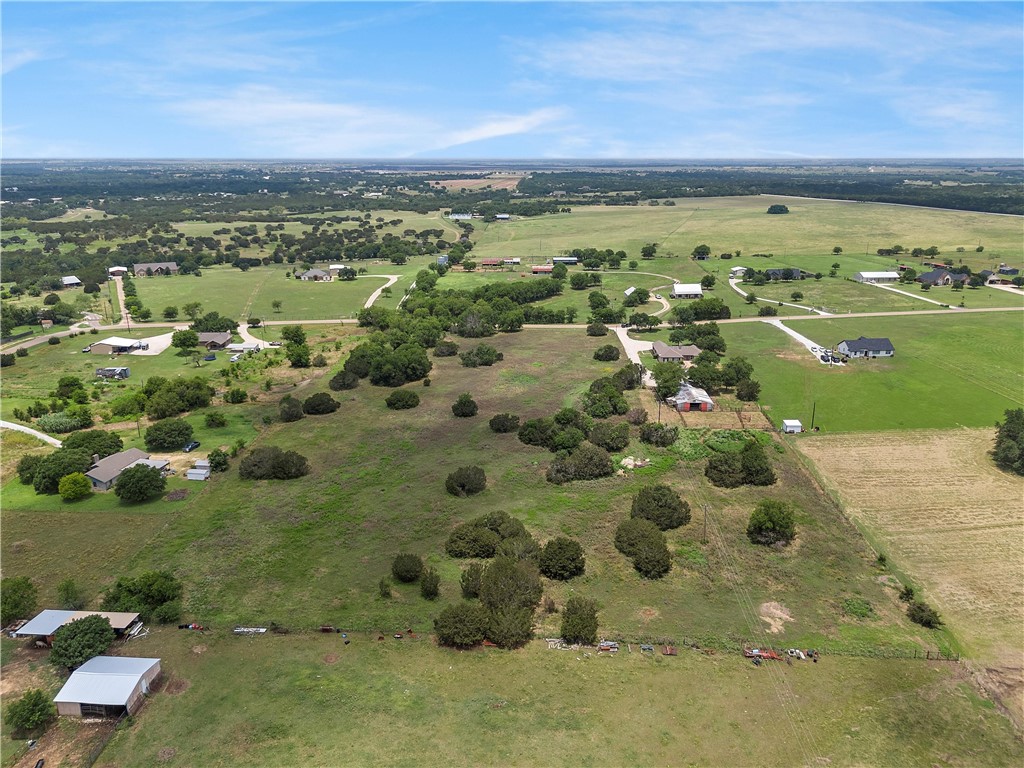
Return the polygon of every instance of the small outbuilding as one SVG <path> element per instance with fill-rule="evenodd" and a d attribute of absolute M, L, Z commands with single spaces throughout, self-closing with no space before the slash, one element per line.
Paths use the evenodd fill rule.
<path fill-rule="evenodd" d="M 122 276 L 126 275 L 129 271 L 127 267 L 121 266 L 112 266 L 108 268 L 108 277 L 115 277 Z"/>
<path fill-rule="evenodd" d="M 160 658 L 98 656 L 89 660 L 74 672 L 53 700 L 60 715 L 76 717 L 119 717 L 125 714 L 131 715 L 138 711 L 161 670 Z"/>
<path fill-rule="evenodd" d="M 139 622 L 139 613 L 123 612 L 80 611 L 52 609 L 45 609 L 11 634 L 15 637 L 28 638 L 35 638 L 37 642 L 41 642 L 51 646 L 56 631 L 65 625 L 78 619 L 93 615 L 100 615 L 107 619 L 117 635 L 122 635 Z"/>
<path fill-rule="evenodd" d="M 683 381 L 676 395 L 666 398 L 666 402 L 674 407 L 678 411 L 684 412 L 695 411 L 709 412 L 714 410 L 714 402 L 705 390 Z"/>
<path fill-rule="evenodd" d="M 126 354 L 143 347 L 144 342 L 126 338 L 113 336 L 91 344 L 89 350 L 93 354 L 103 354 L 107 355 L 116 354 Z"/>
<path fill-rule="evenodd" d="M 96 376 L 103 379 L 122 380 L 126 379 L 130 377 L 130 367 L 104 367 L 102 368 L 97 368 L 95 371 Z"/>
<path fill-rule="evenodd" d="M 61 278 L 63 288 L 68 288 L 79 287 L 83 285 L 82 281 L 76 276 L 73 275 L 69 276 L 65 276 Z"/>
<path fill-rule="evenodd" d="M 553 265 L 533 265 L 531 269 L 532 274 L 551 274 L 554 268 Z"/>
<path fill-rule="evenodd" d="M 205 481 L 209 479 L 211 473 L 209 468 L 204 468 L 195 467 L 186 470 L 186 479 L 192 481 Z"/>
<path fill-rule="evenodd" d="M 881 272 L 865 271 L 854 273 L 853 280 L 864 283 L 893 283 L 899 281 L 899 276 L 898 272 L 880 271 Z"/>
<path fill-rule="evenodd" d="M 801 433 L 803 430 L 802 423 L 798 420 L 790 420 L 784 419 L 782 422 L 782 432 L 788 434 L 794 434 Z"/>

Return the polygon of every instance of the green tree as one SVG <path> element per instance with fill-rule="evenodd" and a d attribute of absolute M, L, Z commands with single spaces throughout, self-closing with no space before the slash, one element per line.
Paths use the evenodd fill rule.
<path fill-rule="evenodd" d="M 80 666 L 93 657 L 103 654 L 116 638 L 108 618 L 94 614 L 73 621 L 60 627 L 55 633 L 49 660 L 55 665 L 72 670 Z"/>
<path fill-rule="evenodd" d="M 163 309 L 162 316 L 167 320 L 172 320 L 176 319 L 179 315 L 179 311 L 178 307 L 174 306 L 168 306 Z"/>
<path fill-rule="evenodd" d="M 166 488 L 166 479 L 158 468 L 142 465 L 137 465 L 124 470 L 117 479 L 114 486 L 114 493 L 123 501 L 135 503 L 147 501 L 162 494 Z"/>
<path fill-rule="evenodd" d="M 201 302 L 191 302 L 183 305 L 182 310 L 187 317 L 194 323 L 196 322 L 202 313 L 203 309 Z"/>
<path fill-rule="evenodd" d="M 421 579 L 420 586 L 421 596 L 428 600 L 434 600 L 438 598 L 440 594 L 440 577 L 436 569 L 432 567 L 428 567 L 424 572 Z"/>
<path fill-rule="evenodd" d="M 18 462 L 16 469 L 21 483 L 25 485 L 30 485 L 33 483 L 36 471 L 44 457 L 36 454 L 28 454 L 21 457 Z"/>
<path fill-rule="evenodd" d="M 743 470 L 739 453 L 715 453 L 709 459 L 705 469 L 705 475 L 711 483 L 719 487 L 728 488 L 740 487 L 744 482 Z"/>
<path fill-rule="evenodd" d="M 275 313 L 279 313 L 284 303 L 280 300 L 276 299 L 271 302 L 272 308 Z"/>
<path fill-rule="evenodd" d="M 669 362 L 655 362 L 651 368 L 651 372 L 655 381 L 655 392 L 658 398 L 663 400 L 677 393 L 683 377 L 683 370 L 678 364 Z"/>
<path fill-rule="evenodd" d="M 590 645 L 596 644 L 597 636 L 598 622 L 596 601 L 577 596 L 569 597 L 562 614 L 560 635 L 566 643 L 576 643 Z"/>
<path fill-rule="evenodd" d="M 908 618 L 912 621 L 927 628 L 937 628 L 943 624 L 939 614 L 928 604 L 922 601 L 914 600 L 909 603 L 907 610 Z"/>
<path fill-rule="evenodd" d="M 123 450 L 123 441 L 116 433 L 108 430 L 84 430 L 73 433 L 63 440 L 62 448 L 82 449 L 90 455 L 98 455 L 101 459 Z"/>
<path fill-rule="evenodd" d="M 736 385 L 736 395 L 737 399 L 747 402 L 752 402 L 757 400 L 759 396 L 761 387 L 758 381 L 750 379 L 740 381 Z"/>
<path fill-rule="evenodd" d="M 837 256 L 842 254 L 843 252 L 843 248 L 839 246 L 835 246 L 832 250 L 832 254 L 837 255 Z"/>
<path fill-rule="evenodd" d="M 0 622 L 4 627 L 16 620 L 32 618 L 37 606 L 37 589 L 29 577 L 23 576 L 0 578 Z"/>
<path fill-rule="evenodd" d="M 86 602 L 74 580 L 70 577 L 62 580 L 57 587 L 57 602 L 61 609 L 78 611 L 82 609 Z"/>
<path fill-rule="evenodd" d="M 33 486 L 37 494 L 55 494 L 59 492 L 59 482 L 62 477 L 77 472 L 87 472 L 92 466 L 91 454 L 81 449 L 75 449 L 61 448 L 44 457 L 37 467 L 33 476 Z"/>
<path fill-rule="evenodd" d="M 177 349 L 181 350 L 182 354 L 187 354 L 199 345 L 199 340 L 198 333 L 193 330 L 181 330 L 173 332 L 172 337 L 171 345 Z"/>
<path fill-rule="evenodd" d="M 481 580 L 480 593 L 481 602 L 489 609 L 494 611 L 512 608 L 532 610 L 539 603 L 542 591 L 537 565 L 528 560 L 517 560 L 507 557 L 496 557 L 484 570 Z"/>
<path fill-rule="evenodd" d="M 708 274 L 702 277 L 700 283 L 701 287 L 705 290 L 709 290 L 713 288 L 717 281 L 716 276 Z"/>
<path fill-rule="evenodd" d="M 318 393 L 311 396 L 304 401 L 302 407 L 304 413 L 311 415 L 321 415 L 333 413 L 340 407 L 340 403 L 326 393 Z"/>
<path fill-rule="evenodd" d="M 747 528 L 747 535 L 751 542 L 762 545 L 787 544 L 795 538 L 796 530 L 794 510 L 791 504 L 773 499 L 763 499 L 757 505 L 751 515 Z"/>
<path fill-rule="evenodd" d="M 223 450 L 219 448 L 215 448 L 208 454 L 208 461 L 212 472 L 225 472 L 229 467 L 229 458 L 227 453 Z"/>
<path fill-rule="evenodd" d="M 746 444 L 740 454 L 740 461 L 744 483 L 757 486 L 765 486 L 774 484 L 777 479 L 774 471 L 762 446 L 757 442 L 752 440 Z"/>
<path fill-rule="evenodd" d="M 788 214 L 789 210 L 787 206 L 779 204 L 770 205 L 766 212 L 769 214 Z"/>
<path fill-rule="evenodd" d="M 404 583 L 411 583 L 419 579 L 424 569 L 424 565 L 422 560 L 418 555 L 407 553 L 401 553 L 395 557 L 392 563 L 391 570 L 393 576 L 400 581 Z"/>
<path fill-rule="evenodd" d="M 446 490 L 453 495 L 463 497 L 478 494 L 486 488 L 486 477 L 483 469 L 476 466 L 467 467 L 461 467 L 449 474 L 446 480 Z"/>
<path fill-rule="evenodd" d="M 462 574 L 460 580 L 461 591 L 464 598 L 468 599 L 477 598 L 479 595 L 483 571 L 483 566 L 479 563 L 471 563 L 467 569 Z"/>
<path fill-rule="evenodd" d="M 287 394 L 279 403 L 279 416 L 282 422 L 294 422 L 304 417 L 302 403 L 297 399 Z"/>
<path fill-rule="evenodd" d="M 446 607 L 434 621 L 434 628 L 440 644 L 451 647 L 466 648 L 476 645 L 484 639 L 488 625 L 488 612 L 484 606 L 474 603 L 462 602 L 457 604 Z"/>
<path fill-rule="evenodd" d="M 353 389 L 357 387 L 359 382 L 358 376 L 346 370 L 342 370 L 330 379 L 329 384 L 329 388 L 333 391 L 340 391 Z"/>
<path fill-rule="evenodd" d="M 191 424 L 180 418 L 170 418 L 159 421 L 146 429 L 144 440 L 146 447 L 151 450 L 179 451 L 192 439 L 193 431 Z"/>
<path fill-rule="evenodd" d="M 583 574 L 585 569 L 585 562 L 583 550 L 579 543 L 566 537 L 557 537 L 546 543 L 540 553 L 539 564 L 541 573 L 548 578 L 559 580 L 568 580 Z"/>
<path fill-rule="evenodd" d="M 648 260 L 655 258 L 657 253 L 657 243 L 648 243 L 641 248 L 641 259 Z"/>
<path fill-rule="evenodd" d="M 57 710 L 49 694 L 40 689 L 28 689 L 21 698 L 11 704 L 7 709 L 6 722 L 17 734 L 24 736 L 42 732 L 57 716 Z"/>
<path fill-rule="evenodd" d="M 65 476 L 59 480 L 58 491 L 64 502 L 72 502 L 87 498 L 92 495 L 92 484 L 85 474 L 77 472 Z"/>
<path fill-rule="evenodd" d="M 457 417 L 471 417 L 476 415 L 478 411 L 478 406 L 469 393 L 462 393 L 451 407 L 453 414 Z"/>
<path fill-rule="evenodd" d="M 658 484 L 642 487 L 633 500 L 631 514 L 632 518 L 641 518 L 651 521 L 662 531 L 674 529 L 687 524 L 691 517 L 690 507 L 688 503 L 680 498 L 679 494 L 667 485 Z"/>
<path fill-rule="evenodd" d="M 487 638 L 503 649 L 511 649 L 523 646 L 533 638 L 532 620 L 533 612 L 531 608 L 518 608 L 510 607 L 490 611 L 488 617 Z"/>

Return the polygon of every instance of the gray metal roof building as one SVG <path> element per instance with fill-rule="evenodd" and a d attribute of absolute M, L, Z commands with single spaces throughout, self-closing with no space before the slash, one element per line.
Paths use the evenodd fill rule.
<path fill-rule="evenodd" d="M 148 658 L 97 656 L 86 662 L 73 673 L 54 699 L 60 714 L 87 717 L 109 717 L 137 711 L 152 682 L 160 674 L 160 658 Z"/>

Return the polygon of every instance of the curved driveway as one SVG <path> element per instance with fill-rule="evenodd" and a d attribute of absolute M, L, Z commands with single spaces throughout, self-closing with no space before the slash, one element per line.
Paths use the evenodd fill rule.
<path fill-rule="evenodd" d="M 29 427 L 20 424 L 4 421 L 0 421 L 0 429 L 8 429 L 24 433 L 32 436 L 58 448 L 62 447 L 62 442 L 51 436 Z"/>

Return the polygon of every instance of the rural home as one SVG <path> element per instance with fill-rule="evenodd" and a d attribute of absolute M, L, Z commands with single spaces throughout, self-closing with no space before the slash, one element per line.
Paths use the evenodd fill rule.
<path fill-rule="evenodd" d="M 843 340 L 836 346 L 839 352 L 850 357 L 864 357 L 869 358 L 894 356 L 894 348 L 889 338 L 868 338 L 862 336 L 855 340 Z"/>
<path fill-rule="evenodd" d="M 784 420 L 782 422 L 782 433 L 791 434 L 801 433 L 803 431 L 802 424 L 799 420 Z"/>
<path fill-rule="evenodd" d="M 96 376 L 104 379 L 123 380 L 130 377 L 130 368 L 126 367 L 106 367 L 104 368 L 97 368 L 95 372 Z"/>
<path fill-rule="evenodd" d="M 771 280 L 802 280 L 813 275 L 811 273 L 803 270 L 790 268 L 770 268 L 763 271 L 764 276 Z"/>
<path fill-rule="evenodd" d="M 899 277 L 898 272 L 887 272 L 889 271 L 879 272 L 866 271 L 864 272 L 858 272 L 854 274 L 853 279 L 858 282 L 867 283 L 893 283 L 898 281 Z"/>
<path fill-rule="evenodd" d="M 141 463 L 163 469 L 170 463 L 165 460 L 156 460 L 150 461 L 150 455 L 140 449 L 133 447 L 101 459 L 94 459 L 93 467 L 84 474 L 90 479 L 94 490 L 106 491 L 112 488 L 117 479 L 124 470 Z"/>
<path fill-rule="evenodd" d="M 229 332 L 202 332 L 198 334 L 199 345 L 211 350 L 218 350 L 223 349 L 232 342 L 232 334 Z"/>
<path fill-rule="evenodd" d="M 735 266 L 730 269 L 730 278 L 735 279 L 742 279 L 745 275 L 747 267 L 739 266 Z"/>
<path fill-rule="evenodd" d="M 933 286 L 941 285 L 946 286 L 956 283 L 964 284 L 969 278 L 969 275 L 953 273 L 941 269 L 937 269 L 921 274 L 916 278 L 916 282 Z"/>
<path fill-rule="evenodd" d="M 79 717 L 116 717 L 137 712 L 161 670 L 160 658 L 98 656 L 89 660 L 74 672 L 53 700 L 60 715 Z"/>
<path fill-rule="evenodd" d="M 653 355 L 658 362 L 674 362 L 679 363 L 691 361 L 702 352 L 696 345 L 675 346 L 669 345 L 661 341 L 654 341 L 652 351 Z"/>
<path fill-rule="evenodd" d="M 677 410 L 682 412 L 697 411 L 708 412 L 714 410 L 714 402 L 705 390 L 694 386 L 684 380 L 675 396 L 666 397 L 666 402 Z"/>
<path fill-rule="evenodd" d="M 139 614 L 127 612 L 78 611 L 67 610 L 45 609 L 28 622 L 12 633 L 15 637 L 32 638 L 47 645 L 51 645 L 56 631 L 61 627 L 78 619 L 93 615 L 99 615 L 107 618 L 116 635 L 122 635 L 136 625 L 139 621 Z"/>
<path fill-rule="evenodd" d="M 530 271 L 534 274 L 548 274 L 552 273 L 554 267 L 551 265 L 533 265 Z"/>
<path fill-rule="evenodd" d="M 153 263 L 142 263 L 134 265 L 133 272 L 135 276 L 141 276 L 163 274 L 177 274 L 179 270 L 178 264 L 174 262 L 155 262 Z"/>
<path fill-rule="evenodd" d="M 671 297 L 678 299 L 699 299 L 703 297 L 703 291 L 700 284 L 681 284 L 677 283 L 673 285 Z"/>
<path fill-rule="evenodd" d="M 129 272 L 128 268 L 121 266 L 112 266 L 108 268 L 108 277 L 112 277 L 123 276 Z"/>
<path fill-rule="evenodd" d="M 116 354 L 126 354 L 138 349 L 144 349 L 149 347 L 145 342 L 114 336 L 101 340 L 90 345 L 89 351 L 93 354 L 103 354 L 107 355 Z"/>
<path fill-rule="evenodd" d="M 65 276 L 61 278 L 63 288 L 67 288 L 78 287 L 83 285 L 82 281 L 76 276 Z"/>
<path fill-rule="evenodd" d="M 332 276 L 329 272 L 316 268 L 314 268 L 300 274 L 300 280 L 304 281 L 329 282 L 333 280 Z"/>

